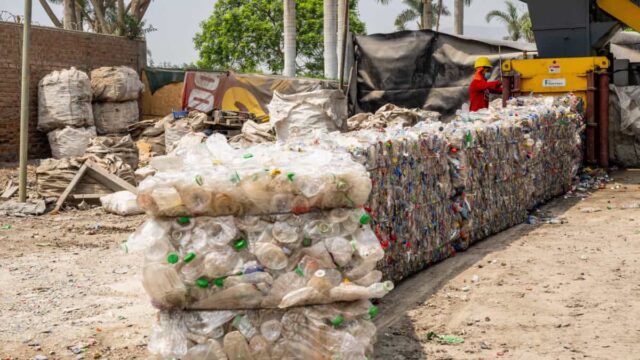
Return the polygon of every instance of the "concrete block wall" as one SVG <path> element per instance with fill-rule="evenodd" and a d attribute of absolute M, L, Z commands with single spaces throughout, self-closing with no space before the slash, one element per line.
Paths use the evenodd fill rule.
<path fill-rule="evenodd" d="M 39 80 L 52 71 L 73 67 L 88 72 L 96 67 L 122 65 L 131 67 L 141 72 L 146 64 L 146 42 L 139 40 L 132 40 L 120 37 L 34 26 L 31 33 L 30 62 L 31 77 L 30 84 L 29 158 L 34 159 L 50 157 L 50 148 L 45 134 L 37 131 L 37 87 Z M 0 162 L 13 162 L 18 160 L 20 116 L 22 25 L 12 23 L 0 22 Z"/>

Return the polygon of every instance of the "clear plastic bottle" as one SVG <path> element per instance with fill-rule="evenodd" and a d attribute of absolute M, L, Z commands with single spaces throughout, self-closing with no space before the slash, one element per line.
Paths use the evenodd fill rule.
<path fill-rule="evenodd" d="M 246 315 L 237 315 L 233 320 L 232 324 L 233 328 L 241 332 L 246 339 L 250 339 L 256 335 L 257 331 L 249 319 Z"/>
<path fill-rule="evenodd" d="M 166 186 L 164 187 L 157 187 L 152 190 L 150 195 L 156 208 L 158 212 L 163 214 L 167 216 L 177 216 L 184 212 L 184 205 L 179 193 L 174 187 Z"/>
<path fill-rule="evenodd" d="M 300 235 L 299 230 L 295 227 L 290 225 L 286 222 L 277 222 L 273 224 L 272 233 L 273 237 L 279 242 L 283 244 L 289 244 L 294 243 L 300 240 Z"/>
<path fill-rule="evenodd" d="M 188 331 L 195 334 L 212 338 L 218 338 L 217 334 L 219 329 L 220 331 L 224 325 L 235 318 L 237 314 L 235 311 L 223 310 L 218 311 L 194 311 L 184 312 L 184 323 Z"/>
<path fill-rule="evenodd" d="M 335 302 L 346 301 L 354 301 L 364 299 L 368 299 L 370 294 L 369 289 L 365 287 L 353 284 L 347 284 L 343 283 L 335 287 L 330 290 L 330 297 L 331 301 Z"/>
<path fill-rule="evenodd" d="M 384 258 L 384 251 L 381 246 L 374 232 L 368 227 L 364 227 L 358 231 L 352 236 L 354 237 L 356 250 L 360 257 L 369 261 L 378 261 Z"/>
<path fill-rule="evenodd" d="M 266 267 L 272 270 L 281 270 L 287 267 L 288 263 L 288 257 L 279 246 L 274 245 L 270 243 L 257 243 L 255 249 L 255 255 L 259 262 Z"/>
<path fill-rule="evenodd" d="M 243 335 L 238 331 L 234 331 L 229 333 L 224 337 L 223 342 L 223 348 L 230 360 L 254 360 L 249 347 L 247 341 Z"/>
<path fill-rule="evenodd" d="M 314 288 L 310 286 L 308 286 L 286 293 L 278 306 L 280 308 L 289 308 L 295 306 L 299 306 L 307 304 L 319 304 L 324 302 L 328 298 L 320 293 Z"/>
<path fill-rule="evenodd" d="M 190 348 L 185 356 L 182 360 L 229 360 L 223 349 L 221 345 L 215 340 L 209 339 L 204 343 L 196 345 Z"/>
<path fill-rule="evenodd" d="M 373 284 L 381 281 L 383 275 L 381 271 L 377 270 L 373 270 L 362 277 L 353 281 L 354 283 L 358 285 L 367 287 Z"/>
<path fill-rule="evenodd" d="M 208 213 L 212 205 L 212 200 L 211 191 L 197 184 L 179 187 L 179 195 L 189 213 L 195 216 Z"/>
<path fill-rule="evenodd" d="M 186 298 L 187 290 L 175 267 L 159 263 L 147 263 L 143 269 L 143 286 L 150 297 L 152 301 L 153 305 L 161 309 L 176 308 L 184 308 L 186 304 Z"/>
<path fill-rule="evenodd" d="M 307 285 L 316 289 L 319 293 L 327 295 L 331 288 L 339 285 L 342 280 L 342 276 L 340 272 L 336 270 L 332 269 L 321 269 L 315 271 L 313 275 L 308 282 Z"/>
<path fill-rule="evenodd" d="M 237 251 L 236 251 L 229 246 L 220 246 L 214 248 L 214 250 L 206 254 L 204 261 L 204 274 L 211 278 L 216 278 L 225 276 L 238 272 L 239 267 L 241 267 L 241 258 Z"/>
<path fill-rule="evenodd" d="M 262 323 L 260 327 L 260 332 L 263 337 L 268 341 L 273 343 L 277 341 L 280 337 L 282 329 L 282 326 L 279 320 L 273 319 L 271 319 L 273 320 L 268 320 Z"/>
<path fill-rule="evenodd" d="M 242 283 L 234 286 L 212 294 L 212 295 L 195 303 L 191 307 L 191 309 L 200 310 L 229 309 L 238 308 L 255 308 L 263 301 L 263 295 L 256 287 L 251 284 Z"/>
<path fill-rule="evenodd" d="M 252 354 L 255 360 L 271 360 L 270 351 L 271 344 L 264 338 L 259 335 L 255 335 L 257 336 L 252 337 L 249 343 L 249 345 Z"/>
<path fill-rule="evenodd" d="M 394 289 L 394 284 L 390 281 L 387 281 L 379 283 L 375 283 L 369 286 L 368 289 L 370 293 L 369 298 L 381 298 L 388 294 L 388 293 Z"/>
<path fill-rule="evenodd" d="M 339 266 L 344 266 L 348 264 L 352 259 L 354 250 L 352 244 L 348 240 L 343 237 L 335 237 L 333 238 L 325 239 L 325 245 L 327 249 L 330 253 L 335 263 Z"/>

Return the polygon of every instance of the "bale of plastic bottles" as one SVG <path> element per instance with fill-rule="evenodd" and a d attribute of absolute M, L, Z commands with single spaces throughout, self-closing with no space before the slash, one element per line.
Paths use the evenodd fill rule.
<path fill-rule="evenodd" d="M 152 159 L 151 166 L 158 170 L 155 176 L 146 179 L 140 184 L 138 201 L 142 209 L 152 216 L 220 216 L 252 214 L 303 213 L 316 210 L 359 207 L 367 201 L 371 188 L 371 181 L 364 167 L 353 160 L 348 153 L 313 149 L 301 152 L 275 147 L 271 145 L 258 145 L 245 149 L 235 149 L 228 145 L 225 138 L 220 134 L 209 137 L 205 143 L 176 148 L 173 154 Z"/>
<path fill-rule="evenodd" d="M 472 243 L 524 221 L 528 211 L 537 205 L 568 191 L 581 163 L 581 133 L 584 128 L 583 105 L 579 97 L 565 96 L 558 98 L 524 98 L 511 100 L 507 108 L 497 107 L 474 113 L 460 113 L 452 122 L 422 121 L 411 127 L 390 127 L 383 130 L 371 129 L 342 134 L 335 133 L 317 137 L 311 145 L 329 150 L 344 149 L 367 168 L 372 180 L 373 187 L 366 207 L 371 211 L 373 229 L 386 253 L 377 266 L 386 279 L 397 281 L 455 253 L 464 250 Z"/>
<path fill-rule="evenodd" d="M 385 255 L 375 234 L 369 226 L 370 216 L 362 210 L 336 209 L 330 211 L 299 215 L 291 214 L 271 216 L 220 217 L 204 217 L 148 220 L 126 243 L 133 250 L 145 248 L 145 262 L 143 270 L 143 284 L 154 305 L 160 309 L 196 309 L 200 310 L 270 308 L 283 308 L 376 298 L 381 298 L 393 289 L 393 282 L 382 282 L 382 273 L 376 270 L 376 265 Z"/>
<path fill-rule="evenodd" d="M 371 320 L 378 314 L 379 309 L 367 300 L 353 302 L 293 308 L 284 310 L 267 310 L 160 312 L 149 342 L 149 350 L 153 355 L 166 359 L 171 358 L 187 360 L 216 359 L 245 359 L 264 360 L 271 359 L 316 360 L 333 359 L 356 360 L 372 358 L 374 345 L 376 338 L 376 327 Z"/>

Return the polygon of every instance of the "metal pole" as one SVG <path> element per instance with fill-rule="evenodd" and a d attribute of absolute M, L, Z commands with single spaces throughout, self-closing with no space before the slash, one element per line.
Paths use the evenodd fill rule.
<path fill-rule="evenodd" d="M 344 16 L 343 21 L 344 21 L 342 30 L 342 34 L 338 35 L 342 37 L 341 59 L 339 59 L 340 63 L 339 70 L 339 86 L 340 90 L 343 90 L 344 78 L 345 65 L 347 45 L 347 36 L 349 24 L 349 1 L 345 0 L 345 11 L 343 15 Z"/>
<path fill-rule="evenodd" d="M 28 141 L 29 109 L 29 57 L 30 35 L 31 24 L 32 0 L 25 0 L 24 5 L 23 32 L 22 65 L 21 102 L 20 134 L 19 163 L 19 202 L 26 202 L 27 188 L 26 190 L 27 180 Z"/>
<path fill-rule="evenodd" d="M 597 163 L 596 154 L 596 136 L 597 124 L 595 120 L 596 97 L 595 94 L 596 89 L 595 78 L 595 72 L 592 70 L 587 73 L 587 78 L 588 84 L 587 88 L 586 129 L 586 162 L 591 165 L 595 164 Z"/>

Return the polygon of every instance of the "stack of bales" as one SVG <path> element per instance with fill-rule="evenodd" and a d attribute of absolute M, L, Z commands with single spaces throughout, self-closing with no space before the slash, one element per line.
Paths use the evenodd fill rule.
<path fill-rule="evenodd" d="M 156 175 L 143 181 L 140 186 L 139 204 L 151 217 L 128 241 L 129 250 L 145 249 L 143 284 L 154 305 L 161 310 L 149 347 L 153 354 L 166 358 L 189 359 L 363 359 L 372 355 L 376 329 L 371 320 L 379 311 L 368 299 L 382 297 L 394 287 L 392 283 L 382 281 L 382 273 L 374 269 L 385 254 L 370 224 L 371 216 L 359 207 L 368 199 L 372 184 L 365 168 L 352 160 L 349 154 L 316 149 L 308 152 L 294 152 L 261 145 L 242 150 L 231 149 L 223 136 L 212 136 L 205 143 L 183 147 L 178 145 L 173 156 L 153 159 L 160 165 Z"/>
<path fill-rule="evenodd" d="M 71 68 L 67 70 L 55 71 L 43 78 L 39 83 L 38 92 L 38 130 L 42 131 L 47 133 L 53 157 L 57 159 L 74 157 L 83 155 L 90 142 L 90 139 L 96 136 L 96 131 L 91 104 L 92 93 L 91 84 L 86 73 Z"/>
<path fill-rule="evenodd" d="M 143 89 L 143 85 L 136 71 L 127 67 L 103 67 L 91 71 L 91 85 L 93 93 L 93 111 L 97 133 L 100 137 L 95 140 L 92 148 L 97 146 L 104 148 L 104 144 L 119 144 L 120 148 L 128 144 L 128 152 L 135 153 L 135 160 L 130 162 L 134 171 L 137 167 L 137 148 L 128 134 L 129 126 L 139 121 L 139 110 L 138 99 Z M 94 155 L 100 156 L 100 152 Z"/>

